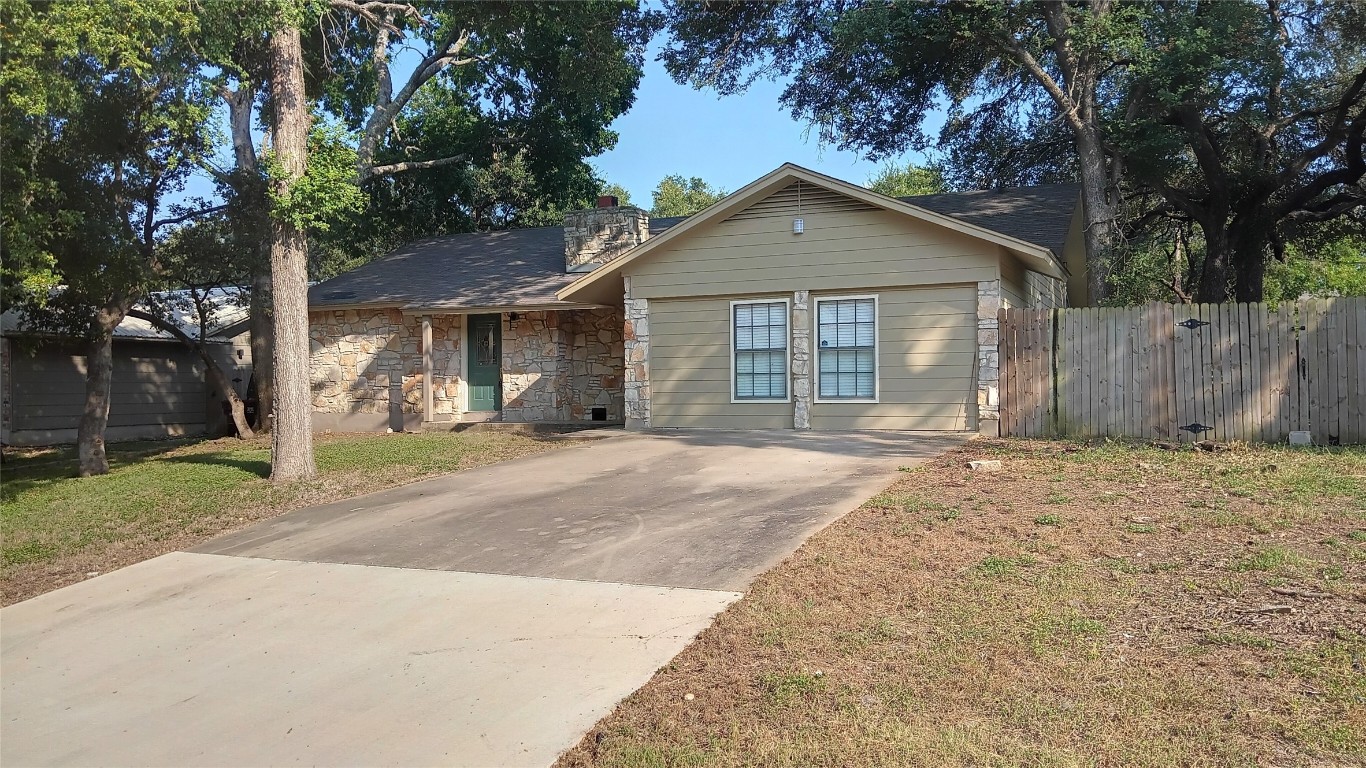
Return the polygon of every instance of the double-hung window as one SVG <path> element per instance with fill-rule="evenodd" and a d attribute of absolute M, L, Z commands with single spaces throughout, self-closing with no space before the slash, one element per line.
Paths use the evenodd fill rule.
<path fill-rule="evenodd" d="M 733 369 L 733 400 L 738 402 L 749 401 L 788 401 L 788 301 L 732 301 L 731 310 Z"/>
<path fill-rule="evenodd" d="M 837 297 L 816 299 L 818 341 L 817 350 L 817 400 L 875 401 L 877 397 L 877 303 L 875 297 Z"/>

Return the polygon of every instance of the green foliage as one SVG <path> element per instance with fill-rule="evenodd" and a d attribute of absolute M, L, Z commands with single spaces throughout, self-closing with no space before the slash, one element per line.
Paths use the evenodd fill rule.
<path fill-rule="evenodd" d="M 1280 276 L 1303 286 L 1315 282 L 1299 254 L 1287 254 L 1281 243 L 1314 237 L 1318 222 L 1329 221 L 1366 202 L 1366 194 L 1355 186 L 1366 167 L 1350 159 L 1353 144 L 1360 148 L 1359 126 L 1354 139 L 1349 124 L 1362 121 L 1361 73 L 1366 64 L 1366 12 L 1351 4 L 1298 4 L 1206 3 L 1198 5 L 1153 5 L 1143 32 L 1149 44 L 1129 63 L 1120 82 L 1128 102 L 1115 104 L 1105 128 L 1126 158 L 1133 186 L 1154 191 L 1161 202 L 1150 211 L 1195 224 L 1204 249 L 1192 285 L 1201 300 L 1221 300 L 1228 282 L 1236 283 L 1239 300 L 1263 299 L 1262 271 L 1274 251 L 1288 268 Z"/>
<path fill-rule="evenodd" d="M 1108 194 L 1121 193 L 1131 243 L 1110 283 L 1129 296 L 1218 300 L 1235 284 L 1241 299 L 1262 298 L 1262 272 L 1272 255 L 1287 266 L 1271 280 L 1300 284 L 1354 285 L 1354 276 L 1315 258 L 1310 264 L 1284 253 L 1318 224 L 1366 206 L 1360 150 L 1366 55 L 1366 7 L 1359 3 L 1287 2 L 1099 3 L 903 2 L 674 2 L 665 8 L 672 39 L 660 57 L 675 80 L 726 94 L 740 93 L 759 77 L 785 80 L 781 103 L 816 127 L 822 140 L 878 160 L 935 145 L 944 153 L 943 178 L 951 188 L 981 188 L 1075 180 L 1078 175 L 1077 138 L 1097 133 L 1105 154 L 1083 179 L 1096 188 L 1099 174 Z M 1164 231 L 1175 222 L 1194 230 L 1178 265 L 1163 263 L 1172 242 Z M 941 110 L 948 115 L 937 135 L 928 130 Z"/>
<path fill-rule="evenodd" d="M 212 96 L 192 42 L 200 29 L 189 2 L 130 3 L 114 2 L 3 4 L 4 102 L 3 111 L 3 189 L 0 194 L 4 217 L 4 304 L 24 308 L 32 325 L 77 335 L 88 331 L 94 307 L 124 303 L 156 287 L 162 277 L 156 251 L 172 220 L 191 212 L 184 208 L 161 210 L 165 197 L 181 189 L 195 162 L 208 149 Z M 65 287 L 58 295 L 50 290 L 57 283 Z"/>
<path fill-rule="evenodd" d="M 319 123 L 311 129 L 308 144 L 308 162 L 305 174 L 287 186 L 284 193 L 269 192 L 273 217 L 287 221 L 303 231 L 326 232 L 336 219 L 363 211 L 367 200 L 356 183 L 357 154 L 352 141 L 343 128 L 335 124 Z M 278 179 L 287 175 L 278 160 L 270 152 L 261 157 L 267 178 Z"/>
<path fill-rule="evenodd" d="M 466 53 L 478 60 L 448 69 L 419 90 L 376 151 L 375 164 L 455 157 L 461 160 L 441 167 L 408 171 L 366 183 L 367 210 L 338 221 L 330 232 L 315 235 L 311 245 L 314 274 L 321 277 L 364 262 L 407 240 L 428 236 L 559 223 L 564 212 L 589 207 L 603 185 L 585 160 L 613 147 L 617 135 L 606 127 L 630 107 L 642 72 L 645 46 L 655 26 L 655 16 L 630 2 L 520 3 L 455 2 L 420 6 L 431 25 L 404 29 L 408 46 L 428 50 L 452 28 L 473 31 Z M 365 124 L 378 82 L 372 59 L 373 33 L 352 18 L 336 37 L 305 41 L 317 63 L 310 86 L 323 111 L 356 131 Z"/>
<path fill-rule="evenodd" d="M 653 200 L 651 215 L 657 217 L 690 216 L 708 207 L 723 198 L 728 194 L 725 190 L 713 187 L 699 177 L 686 178 L 680 175 L 670 175 L 662 179 L 652 194 Z"/>
<path fill-rule="evenodd" d="M 774 3 L 667 3 L 666 12 L 671 38 L 660 57 L 675 80 L 727 94 L 740 93 L 759 77 L 788 80 L 780 100 L 795 116 L 810 120 L 823 141 L 881 160 L 938 143 L 949 152 L 945 175 L 958 187 L 1002 186 L 1055 180 L 1072 172 L 1070 135 L 1036 129 L 1060 123 L 1050 99 L 1003 49 L 1002 40 L 1021 44 L 1053 73 L 1050 43 L 1034 5 L 991 2 L 926 3 L 792 2 Z M 1076 40 L 1092 55 L 1106 61 L 1116 56 L 1097 33 Z M 937 136 L 926 129 L 947 104 L 949 119 Z"/>
<path fill-rule="evenodd" d="M 947 191 L 947 186 L 941 169 L 934 166 L 920 168 L 911 162 L 903 167 L 889 164 L 881 168 L 876 175 L 869 179 L 866 186 L 873 191 L 892 197 L 897 197 L 936 194 Z"/>
<path fill-rule="evenodd" d="M 1366 236 L 1346 234 L 1326 242 L 1312 242 L 1301 244 L 1292 244 L 1287 247 L 1284 260 L 1274 261 L 1268 266 L 1265 295 L 1268 302 L 1292 301 L 1306 295 L 1325 297 L 1366 295 Z"/>
<path fill-rule="evenodd" d="M 628 190 L 620 184 L 612 183 L 606 183 L 601 189 L 599 193 L 601 195 L 616 197 L 620 205 L 632 205 L 630 194 Z"/>

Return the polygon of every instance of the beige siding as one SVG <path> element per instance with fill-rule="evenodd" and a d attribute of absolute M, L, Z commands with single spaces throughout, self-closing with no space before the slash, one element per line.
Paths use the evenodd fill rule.
<path fill-rule="evenodd" d="M 1088 284 L 1084 237 L 1084 227 L 1083 204 L 1078 204 L 1073 213 L 1068 234 L 1063 249 L 1062 259 L 1069 273 L 1066 290 L 1066 306 L 1076 307 L 1089 306 L 1091 302 Z"/>
<path fill-rule="evenodd" d="M 1066 305 L 1066 285 L 1062 280 L 1025 268 L 1018 260 L 1008 254 L 1003 253 L 1001 259 L 1001 288 L 1004 308 L 1035 308 L 1048 309 L 1061 308 Z"/>
<path fill-rule="evenodd" d="M 976 353 L 975 290 L 971 285 L 871 290 L 878 298 L 879 403 L 813 402 L 811 412 L 813 429 L 968 430 Z M 735 299 L 761 299 L 767 296 L 746 294 L 732 297 L 685 300 L 655 300 L 650 302 L 652 425 L 659 427 L 697 427 L 749 429 L 792 427 L 792 403 L 731 403 L 730 300 Z M 822 296 L 845 295 L 826 291 L 813 295 L 813 302 Z"/>
<path fill-rule="evenodd" d="M 806 289 L 859 290 L 875 287 L 965 283 L 996 279 L 998 272 L 998 247 L 948 229 L 884 210 L 803 183 L 800 204 L 795 184 L 718 223 L 697 231 L 627 267 L 635 297 L 647 299 L 785 293 Z M 805 221 L 805 234 L 792 234 L 793 219 L 800 217 Z"/>
<path fill-rule="evenodd" d="M 976 295 L 974 286 L 941 286 L 874 291 L 878 298 L 878 353 L 879 403 L 813 402 L 812 429 L 827 430 L 862 429 L 932 430 L 968 430 L 976 354 Z"/>
<path fill-rule="evenodd" d="M 1026 270 L 1018 260 L 1009 254 L 1003 253 L 1000 260 L 1002 304 L 1004 308 L 1026 308 L 1030 306 L 1024 286 L 1026 281 Z"/>
<path fill-rule="evenodd" d="M 689 427 L 745 429 L 788 428 L 792 426 L 792 403 L 731 403 L 730 299 L 708 299 L 703 300 L 656 300 L 650 302 L 650 333 L 651 425 L 658 427 Z M 743 298 L 764 298 L 754 294 Z"/>
<path fill-rule="evenodd" d="M 1027 304 L 1023 305 L 1030 308 L 1047 309 L 1054 309 L 1066 307 L 1066 286 L 1063 281 L 1035 271 L 1025 271 L 1024 288 Z"/>

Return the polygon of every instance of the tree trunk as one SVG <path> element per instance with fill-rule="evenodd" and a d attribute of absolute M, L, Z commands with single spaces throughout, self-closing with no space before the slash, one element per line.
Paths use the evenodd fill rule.
<path fill-rule="evenodd" d="M 271 419 L 273 411 L 273 384 L 274 330 L 273 307 L 271 299 L 271 273 L 268 250 L 263 242 L 261 261 L 253 272 L 250 308 L 251 345 L 257 404 L 256 423 L 254 427 L 257 432 L 264 433 L 271 431 Z"/>
<path fill-rule="evenodd" d="M 236 391 L 231 381 L 218 363 L 212 356 L 203 342 L 188 335 L 179 327 L 153 314 L 136 309 L 130 309 L 127 315 L 145 320 L 162 330 L 174 336 L 198 355 L 205 365 L 212 383 L 224 396 L 228 401 L 230 414 L 239 437 L 245 439 L 255 436 L 245 417 L 245 404 Z"/>
<path fill-rule="evenodd" d="M 1264 296 L 1264 283 L 1266 264 L 1266 256 L 1271 244 L 1271 235 L 1262 228 L 1244 223 L 1240 226 L 1236 219 L 1232 226 L 1236 234 L 1231 244 L 1232 257 L 1234 268 L 1235 300 L 1239 302 L 1253 303 L 1262 301 Z"/>
<path fill-rule="evenodd" d="M 1205 258 L 1195 299 L 1196 303 L 1222 303 L 1228 301 L 1228 267 L 1230 255 L 1230 239 L 1226 224 L 1222 222 L 1215 226 L 1202 226 L 1206 249 Z"/>
<path fill-rule="evenodd" d="M 1118 229 L 1114 202 L 1110 200 L 1108 192 L 1111 180 L 1101 139 L 1096 128 L 1076 132 L 1076 139 L 1082 195 L 1084 238 L 1086 253 L 1088 304 L 1097 305 L 1111 294 L 1108 280 L 1111 271 L 1113 251 L 1117 243 Z"/>
<path fill-rule="evenodd" d="M 237 432 L 238 437 L 242 439 L 249 439 L 255 436 L 253 431 L 246 418 L 245 404 L 220 366 L 212 358 L 202 344 L 198 344 L 195 349 L 206 363 L 208 372 L 213 385 L 223 392 L 228 402 L 230 415 Z"/>
<path fill-rule="evenodd" d="M 272 384 L 273 330 L 269 242 L 266 235 L 252 228 L 241 233 L 244 238 L 259 236 L 259 246 L 253 263 L 249 318 L 257 408 L 255 432 L 269 432 L 272 409 Z M 229 122 L 238 172 L 239 194 L 248 198 L 246 203 L 252 210 L 263 212 L 268 204 L 261 189 L 256 183 L 259 166 L 251 129 L 254 105 L 259 91 L 256 83 L 244 80 L 235 91 L 224 91 L 224 98 L 229 108 Z"/>
<path fill-rule="evenodd" d="M 273 387 L 274 400 L 272 481 L 280 482 L 311 478 L 316 472 L 312 444 L 307 291 L 307 242 L 305 233 L 286 218 L 274 218 L 271 225 L 271 276 L 274 330 Z M 271 180 L 277 194 L 286 192 L 290 184 L 302 176 L 306 166 L 307 137 L 311 120 L 310 105 L 305 97 L 300 35 L 298 28 L 277 29 L 270 35 L 269 52 L 271 76 L 272 132 L 275 154 L 285 177 Z"/>
<path fill-rule="evenodd" d="M 112 353 L 113 330 L 123 319 L 122 309 L 116 305 L 100 308 L 92 320 L 91 330 L 94 339 L 88 344 L 86 358 L 86 396 L 81 419 L 78 428 L 78 451 L 79 475 L 83 477 L 108 474 L 109 468 L 105 446 L 105 433 L 109 416 L 113 366 Z"/>

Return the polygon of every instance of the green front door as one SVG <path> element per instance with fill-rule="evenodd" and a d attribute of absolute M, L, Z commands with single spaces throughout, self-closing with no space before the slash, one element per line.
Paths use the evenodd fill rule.
<path fill-rule="evenodd" d="M 468 315 L 469 329 L 468 366 L 468 411 L 501 411 L 500 374 L 501 346 L 501 315 Z"/>

